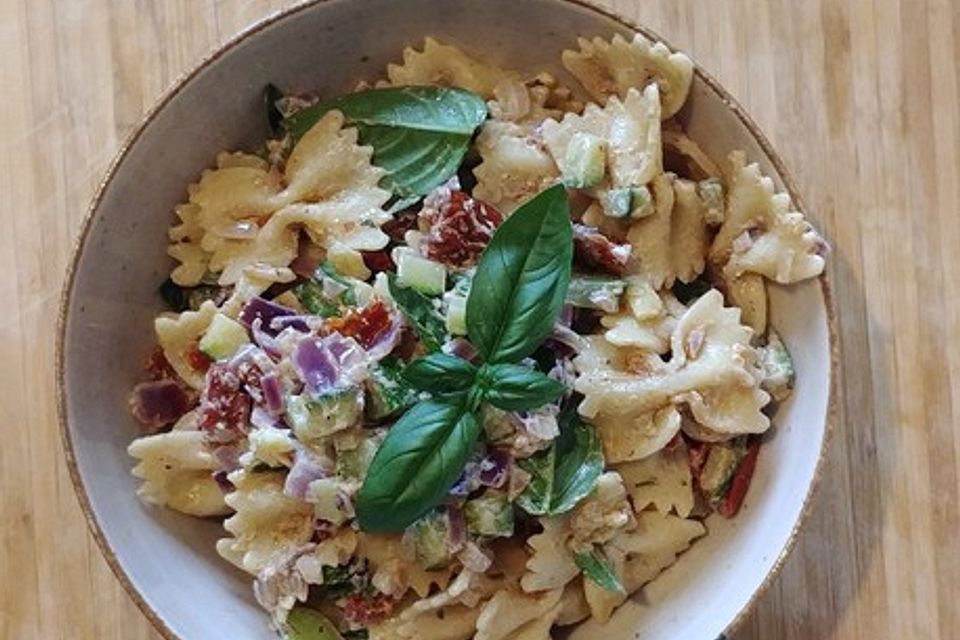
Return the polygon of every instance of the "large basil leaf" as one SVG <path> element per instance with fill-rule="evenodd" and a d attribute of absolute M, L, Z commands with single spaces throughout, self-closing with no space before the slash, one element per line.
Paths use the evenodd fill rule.
<path fill-rule="evenodd" d="M 356 508 L 359 527 L 365 531 L 400 531 L 442 502 L 459 477 L 478 439 L 481 427 L 475 415 L 464 408 L 465 400 L 464 393 L 418 403 L 393 425 L 374 457 L 359 493 Z"/>
<path fill-rule="evenodd" d="M 298 605 L 293 608 L 288 615 L 283 635 L 284 640 L 344 640 L 335 625 L 320 612 L 306 606 Z"/>
<path fill-rule="evenodd" d="M 485 365 L 481 370 L 480 380 L 486 387 L 484 397 L 488 402 L 501 409 L 509 411 L 520 411 L 533 409 L 554 401 L 561 397 L 567 388 L 561 383 L 540 372 L 519 365 L 507 364 Z"/>
<path fill-rule="evenodd" d="M 517 209 L 496 231 L 482 257 L 473 279 L 467 303 L 466 318 L 468 336 L 487 362 L 517 362 L 533 352 L 552 331 L 563 304 L 570 278 L 573 249 L 572 229 L 566 192 L 561 184 L 542 192 Z"/>
<path fill-rule="evenodd" d="M 591 551 L 574 554 L 574 561 L 581 570 L 584 576 L 608 591 L 622 595 L 627 594 L 612 562 L 600 548 L 594 547 Z"/>
<path fill-rule="evenodd" d="M 428 351 L 433 352 L 439 351 L 446 337 L 446 331 L 444 321 L 435 308 L 432 300 L 428 297 L 409 287 L 405 287 L 398 283 L 395 274 L 387 274 L 389 290 L 392 298 L 398 307 L 410 322 L 415 332 Z"/>
<path fill-rule="evenodd" d="M 605 465 L 600 442 L 593 428 L 583 423 L 572 406 L 560 415 L 560 434 L 548 449 L 518 462 L 519 466 L 532 475 L 530 483 L 517 500 L 517 504 L 531 515 L 557 515 L 567 512 L 592 491 Z"/>
<path fill-rule="evenodd" d="M 425 195 L 455 174 L 469 148 L 470 138 L 488 114 L 485 102 L 473 93 L 459 88 L 412 86 L 376 89 L 349 94 L 296 112 L 285 120 L 285 126 L 295 140 L 301 138 L 328 110 L 337 109 L 343 113 L 347 124 L 357 128 L 361 144 L 373 146 L 373 163 L 389 171 L 384 186 L 401 196 Z"/>
<path fill-rule="evenodd" d="M 473 384 L 477 371 L 476 367 L 462 358 L 442 353 L 434 353 L 413 361 L 403 370 L 403 376 L 406 381 L 417 389 L 433 392 L 454 391 L 464 390 Z"/>

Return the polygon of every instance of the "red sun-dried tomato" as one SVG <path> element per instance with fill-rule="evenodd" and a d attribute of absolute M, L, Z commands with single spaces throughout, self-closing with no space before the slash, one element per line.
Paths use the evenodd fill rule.
<path fill-rule="evenodd" d="M 430 227 L 422 246 L 427 257 L 447 265 L 457 267 L 468 267 L 476 263 L 489 242 L 495 230 L 503 221 L 503 215 L 490 205 L 474 198 L 462 191 L 441 187 L 438 191 L 428 197 L 420 214 L 422 220 Z"/>
<path fill-rule="evenodd" d="M 375 273 L 391 271 L 395 271 L 396 267 L 392 259 L 388 250 L 381 250 L 377 251 L 365 251 L 361 253 L 365 266 Z"/>
<path fill-rule="evenodd" d="M 389 333 L 393 328 L 393 319 L 389 310 L 383 300 L 377 298 L 365 307 L 358 309 L 348 309 L 342 316 L 329 319 L 325 325 L 325 330 L 330 333 L 337 332 L 346 337 L 353 337 L 365 349 L 370 349 Z"/>
<path fill-rule="evenodd" d="M 596 228 L 580 224 L 574 224 L 574 263 L 587 270 L 596 270 L 615 275 L 622 275 L 624 271 L 630 256 L 630 245 L 616 243 L 604 235 Z"/>
<path fill-rule="evenodd" d="M 211 365 L 207 373 L 205 386 L 201 397 L 198 421 L 198 426 L 206 432 L 207 439 L 213 442 L 232 442 L 247 432 L 252 400 L 244 389 L 247 376 L 239 375 L 237 371 L 226 362 L 219 362 Z"/>
<path fill-rule="evenodd" d="M 345 597 L 343 604 L 343 619 L 350 624 L 366 627 L 391 615 L 395 608 L 397 601 L 393 598 L 384 594 L 377 594 L 373 595 L 360 593 L 356 593 Z"/>
<path fill-rule="evenodd" d="M 163 349 L 157 345 L 150 353 L 147 358 L 144 368 L 148 376 L 152 380 L 177 379 L 180 378 L 165 356 Z"/>
<path fill-rule="evenodd" d="M 206 372 L 210 367 L 213 362 L 213 360 L 199 349 L 199 340 L 194 340 L 189 346 L 185 358 L 189 366 L 199 372 Z"/>
<path fill-rule="evenodd" d="M 760 438 L 751 437 L 747 446 L 747 451 L 731 480 L 730 486 L 725 496 L 718 506 L 717 511 L 726 518 L 731 518 L 737 514 L 749 488 L 755 468 L 760 447 Z"/>

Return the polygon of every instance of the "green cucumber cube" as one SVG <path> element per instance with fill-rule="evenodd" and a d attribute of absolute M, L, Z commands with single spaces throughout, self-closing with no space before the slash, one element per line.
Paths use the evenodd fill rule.
<path fill-rule="evenodd" d="M 246 328 L 238 322 L 222 314 L 217 313 L 201 339 L 198 346 L 199 350 L 214 360 L 226 359 L 233 355 L 243 346 L 250 342 Z"/>
<path fill-rule="evenodd" d="M 563 165 L 563 182 L 567 185 L 574 188 L 588 188 L 596 186 L 603 180 L 606 166 L 606 154 L 605 143 L 601 138 L 585 132 L 577 132 L 571 138 L 565 153 Z"/>
<path fill-rule="evenodd" d="M 288 396 L 286 404 L 286 420 L 300 441 L 316 441 L 352 426 L 361 420 L 363 409 L 363 397 L 359 389 L 352 387 L 343 387 L 329 390 L 323 394 L 312 397 L 305 394 Z"/>
<path fill-rule="evenodd" d="M 464 513 L 468 531 L 475 535 L 491 537 L 511 537 L 514 532 L 514 514 L 512 506 L 508 501 L 506 493 L 500 491 L 488 490 L 482 495 L 467 502 L 464 507 Z"/>
<path fill-rule="evenodd" d="M 400 283 L 413 289 L 425 295 L 438 296 L 446 290 L 446 269 L 442 264 L 432 261 L 410 252 L 405 252 L 400 255 L 397 271 L 397 278 Z"/>

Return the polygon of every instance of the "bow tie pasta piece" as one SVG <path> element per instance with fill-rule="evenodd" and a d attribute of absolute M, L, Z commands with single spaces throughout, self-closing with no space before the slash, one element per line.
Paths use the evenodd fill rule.
<path fill-rule="evenodd" d="M 401 534 L 373 534 L 360 532 L 357 553 L 358 557 L 367 560 L 372 571 L 376 571 L 381 567 L 398 561 L 397 571 L 404 575 L 409 586 L 419 597 L 424 598 L 429 595 L 432 585 L 438 585 L 442 590 L 446 588 L 450 581 L 452 573 L 450 568 L 430 571 L 423 569 L 411 556 L 410 552 L 403 543 Z"/>
<path fill-rule="evenodd" d="M 609 543 L 608 548 L 616 549 L 624 555 L 624 571 L 621 577 L 627 592 L 633 592 L 654 578 L 662 571 L 674 563 L 679 554 L 689 548 L 693 540 L 705 534 L 707 530 L 700 521 L 652 511 L 645 511 L 637 514 L 637 526 L 635 530 L 622 534 Z"/>
<path fill-rule="evenodd" d="M 503 586 L 503 581 L 491 578 L 483 574 L 464 569 L 446 589 L 434 595 L 415 602 L 399 614 L 398 618 L 405 622 L 413 622 L 438 611 L 457 605 L 462 605 L 474 608 L 482 601 L 487 599 Z"/>
<path fill-rule="evenodd" d="M 726 217 L 711 246 L 709 256 L 711 263 L 727 266 L 734 277 L 745 272 L 756 273 L 782 284 L 791 284 L 820 275 L 824 267 L 825 242 L 799 212 L 793 210 L 789 196 L 785 193 L 775 193 L 773 181 L 760 173 L 759 165 L 755 163 L 747 165 L 744 152 L 732 152 L 729 157 L 731 168 Z"/>
<path fill-rule="evenodd" d="M 560 119 L 565 112 L 580 112 L 584 105 L 574 98 L 573 92 L 567 87 L 559 84 L 552 74 L 543 71 L 531 80 L 525 81 L 512 77 L 500 81 L 493 89 L 494 99 L 488 102 L 490 116 L 494 121 L 511 122 L 535 126 L 547 118 Z"/>
<path fill-rule="evenodd" d="M 372 625 L 368 628 L 370 640 L 417 640 L 421 639 L 442 640 L 468 640 L 474 636 L 476 621 L 480 612 L 480 608 L 454 605 L 424 614 L 412 620 L 405 620 L 398 616 L 393 617 Z"/>
<path fill-rule="evenodd" d="M 584 620 L 590 615 L 590 609 L 585 597 L 582 577 L 577 577 L 576 579 L 568 583 L 564 589 L 559 604 L 560 610 L 554 623 L 559 626 L 566 626 L 575 624 Z"/>
<path fill-rule="evenodd" d="M 212 476 L 218 465 L 212 455 L 205 449 L 202 432 L 182 430 L 142 437 L 133 441 L 128 448 L 128 453 L 139 461 L 132 471 L 133 475 L 144 481 L 137 493 L 149 503 L 167 507 L 186 514 L 198 517 L 225 515 L 231 511 L 225 503 L 222 492 Z"/>
<path fill-rule="evenodd" d="M 403 64 L 388 64 L 387 74 L 391 84 L 395 86 L 410 85 L 434 85 L 464 88 L 487 99 L 494 98 L 494 88 L 503 81 L 518 77 L 517 72 L 505 70 L 492 64 L 480 61 L 468 55 L 455 46 L 443 44 L 432 38 L 427 37 L 421 52 L 411 46 L 403 50 Z"/>
<path fill-rule="evenodd" d="M 651 455 L 663 448 L 676 436 L 681 426 L 681 417 L 674 407 L 667 406 L 659 410 L 636 415 L 608 416 L 597 416 L 592 422 L 602 443 L 605 460 L 611 464 L 634 460 L 639 460 Z"/>
<path fill-rule="evenodd" d="M 602 103 L 612 96 L 625 96 L 631 88 L 643 88 L 653 81 L 658 85 L 662 108 L 662 118 L 666 119 L 678 112 L 686 100 L 693 79 L 693 62 L 683 53 L 672 53 L 662 42 L 652 43 L 641 34 L 636 34 L 632 41 L 628 41 L 618 34 L 610 42 L 598 37 L 592 40 L 578 38 L 579 51 L 565 50 L 562 55 L 562 63 L 581 83 L 594 99 Z"/>
<path fill-rule="evenodd" d="M 663 364 L 655 354 L 628 370 L 614 368 L 617 364 L 613 358 L 596 356 L 597 349 L 590 350 L 573 361 L 580 374 L 574 388 L 585 396 L 578 411 L 598 428 L 602 440 L 609 439 L 611 450 L 622 462 L 631 445 L 651 439 L 655 444 L 668 441 L 643 417 L 671 406 L 686 403 L 714 428 L 729 434 L 760 433 L 769 428 L 769 420 L 760 409 L 769 402 L 769 395 L 760 388 L 762 374 L 758 366 L 759 354 L 750 344 L 753 330 L 740 324 L 740 310 L 724 307 L 722 295 L 717 290 L 711 290 L 699 298 L 679 320 L 671 338 L 671 361 Z M 670 430 L 679 427 L 679 420 L 668 413 Z M 637 450 L 637 458 L 654 453 L 647 448 Z"/>
<path fill-rule="evenodd" d="M 669 291 L 658 295 L 646 279 L 638 277 L 628 277 L 624 299 L 626 303 L 620 312 L 601 317 L 601 325 L 607 329 L 603 334 L 606 341 L 618 347 L 637 349 L 641 352 L 663 354 L 668 353 L 670 346 L 670 338 L 678 318 L 687 310 Z"/>
<path fill-rule="evenodd" d="M 638 513 L 653 505 L 659 513 L 666 515 L 673 511 L 683 518 L 689 517 L 694 505 L 693 483 L 688 458 L 688 450 L 686 444 L 681 441 L 675 445 L 663 448 L 656 453 L 641 460 L 630 462 L 615 466 L 616 471 L 620 473 L 634 508 Z"/>
<path fill-rule="evenodd" d="M 627 499 L 627 493 L 620 475 L 614 471 L 607 471 L 598 478 L 594 491 L 574 508 L 569 517 L 569 527 L 571 534 L 570 548 L 577 553 L 591 550 L 593 545 L 606 543 L 621 531 L 631 529 L 635 524 L 632 508 Z"/>
<path fill-rule="evenodd" d="M 477 182 L 472 195 L 492 205 L 504 214 L 509 214 L 521 203 L 556 181 L 560 173 L 551 156 L 545 151 L 538 134 L 530 127 L 518 124 L 490 120 L 482 126 L 476 141 L 476 148 L 483 161 L 473 169 Z"/>
<path fill-rule="evenodd" d="M 239 470 L 230 474 L 229 479 L 236 489 L 225 497 L 226 503 L 235 510 L 235 514 L 223 522 L 224 527 L 233 537 L 217 540 L 217 551 L 224 558 L 243 570 L 255 575 L 268 566 L 276 565 L 312 539 L 314 531 L 314 515 L 312 505 L 297 501 L 285 495 L 283 491 L 285 473 L 272 471 L 254 472 Z"/>
<path fill-rule="evenodd" d="M 691 282 L 703 272 L 709 244 L 709 237 L 706 220 L 706 206 L 698 194 L 695 182 L 677 178 L 671 174 L 661 174 L 653 180 L 654 213 L 633 223 L 626 237 L 631 245 L 636 272 L 645 277 L 655 289 L 672 286 L 676 280 L 686 283 Z"/>
<path fill-rule="evenodd" d="M 509 638 L 531 621 L 549 621 L 548 630 L 559 612 L 558 604 L 562 593 L 562 589 L 540 592 L 535 594 L 525 593 L 513 587 L 507 587 L 497 592 L 484 606 L 477 620 L 475 640 L 501 640 Z"/>
<path fill-rule="evenodd" d="M 357 130 L 343 127 L 344 119 L 339 111 L 331 111 L 323 116 L 299 141 L 288 158 L 283 176 L 260 160 L 220 162 L 218 169 L 205 172 L 198 183 L 190 188 L 190 202 L 176 209 L 182 223 L 171 231 L 170 255 L 182 262 L 171 277 L 180 285 L 195 285 L 206 270 L 220 274 L 219 284 L 235 284 L 247 268 L 259 268 L 262 275 L 271 275 L 279 283 L 294 277 L 287 267 L 297 254 L 298 229 L 303 228 L 316 243 L 326 248 L 337 245 L 341 252 L 381 249 L 389 240 L 378 228 L 390 218 L 382 209 L 391 194 L 378 186 L 386 171 L 371 164 L 372 148 L 357 145 Z"/>
<path fill-rule="evenodd" d="M 660 107 L 657 86 L 651 83 L 641 91 L 633 88 L 627 91 L 623 100 L 612 96 L 604 108 L 594 104 L 587 105 L 582 115 L 568 114 L 560 121 L 546 120 L 542 125 L 543 141 L 560 169 L 565 181 L 572 186 L 593 190 L 594 194 L 605 188 L 636 188 L 646 185 L 662 172 L 662 153 L 660 131 Z"/>
<path fill-rule="evenodd" d="M 191 354 L 196 351 L 197 342 L 209 326 L 217 312 L 217 306 L 210 300 L 203 303 L 197 311 L 185 311 L 178 314 L 165 314 L 157 317 L 154 322 L 155 334 L 166 359 L 179 376 L 190 386 L 199 390 L 204 387 L 204 373 L 194 368 L 190 359 Z"/>
<path fill-rule="evenodd" d="M 580 570 L 575 563 L 567 544 L 570 534 L 565 517 L 547 517 L 538 519 L 543 528 L 542 532 L 528 537 L 527 544 L 532 552 L 526 564 L 527 571 L 521 579 L 520 584 L 524 592 L 542 591 L 561 588 L 579 575 Z"/>
<path fill-rule="evenodd" d="M 664 164 L 668 171 L 673 171 L 688 178 L 698 181 L 721 178 L 722 174 L 718 166 L 706 154 L 695 141 L 685 134 L 681 128 L 672 126 L 668 127 L 665 123 L 661 133 L 664 158 Z M 718 222 L 722 221 L 722 211 Z"/>

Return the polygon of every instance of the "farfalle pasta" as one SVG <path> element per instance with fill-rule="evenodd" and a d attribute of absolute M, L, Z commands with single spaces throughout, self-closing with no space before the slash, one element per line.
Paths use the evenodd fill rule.
<path fill-rule="evenodd" d="M 736 515 L 777 403 L 787 402 L 797 377 L 787 346 L 769 323 L 767 282 L 789 285 L 821 274 L 826 243 L 743 153 L 712 159 L 684 130 L 680 113 L 694 80 L 691 61 L 660 43 L 617 37 L 581 39 L 561 60 L 581 86 L 566 87 L 548 72 L 508 70 L 433 38 L 404 50 L 379 78 L 364 78 L 345 96 L 269 95 L 275 136 L 262 149 L 219 153 L 174 209 L 167 250 L 175 263 L 160 292 L 169 308 L 154 320 L 157 348 L 131 398 L 131 411 L 146 429 L 129 447 L 144 502 L 195 517 L 224 518 L 218 554 L 252 577 L 254 595 L 280 636 L 292 640 L 302 616 L 354 640 L 540 640 L 589 618 L 605 623 L 632 594 L 665 570 L 709 528 L 710 518 Z M 486 324 L 509 317 L 527 327 L 484 334 Z M 376 490 L 391 496 L 389 507 L 370 508 Z M 500 283 L 514 278 L 515 292 L 498 296 Z M 415 511 L 405 512 L 415 496 L 429 493 Z M 525 236 L 534 217 L 543 232 Z M 518 245 L 502 240 L 510 232 L 524 238 Z"/>

